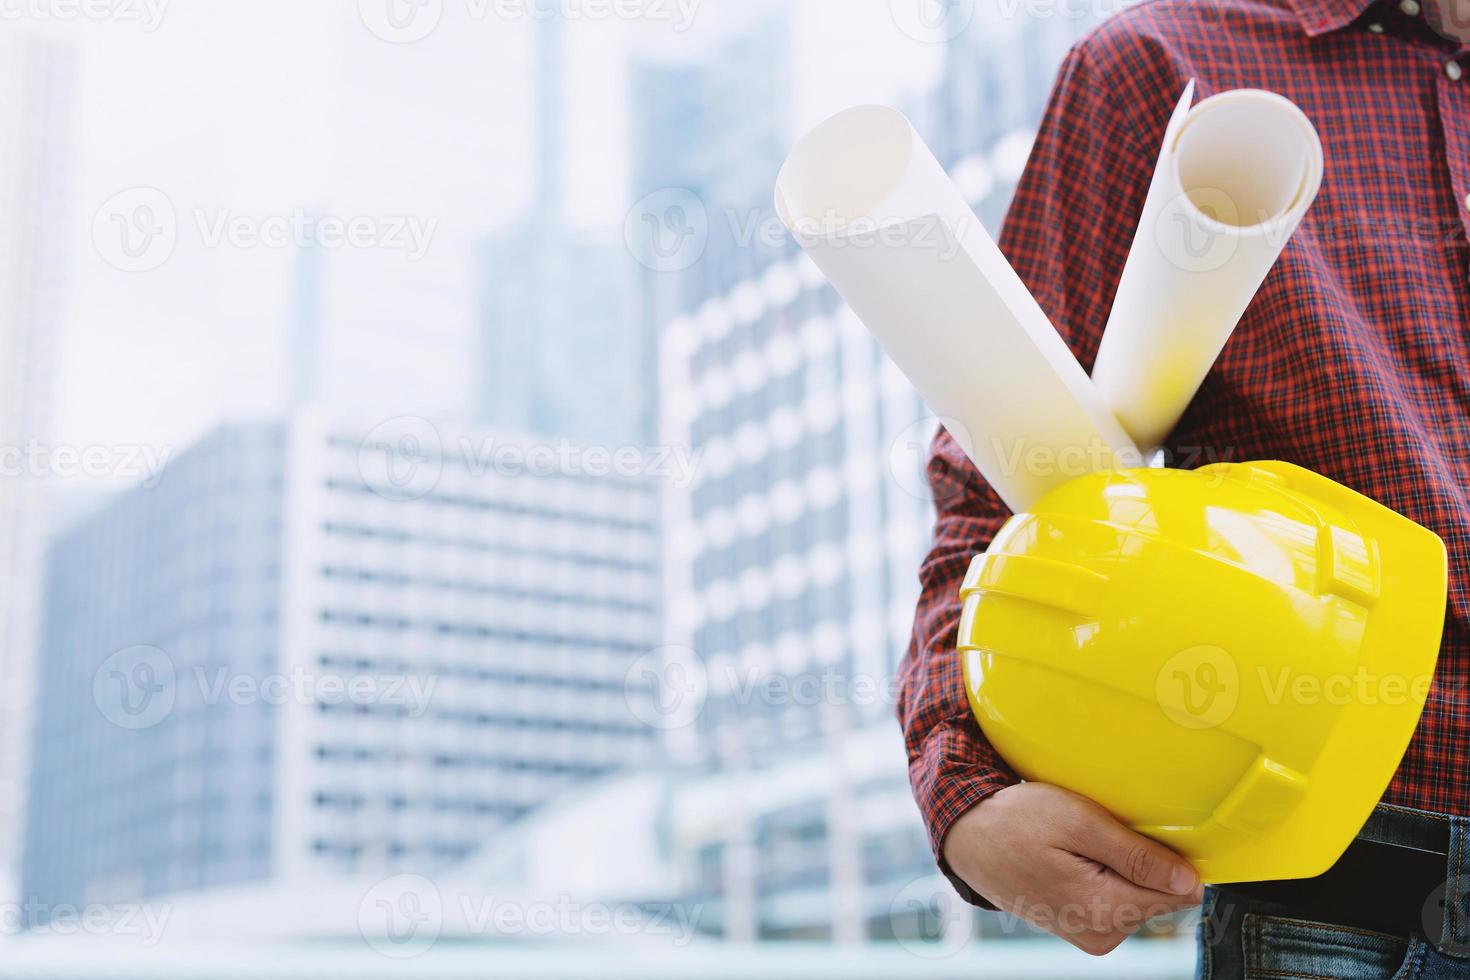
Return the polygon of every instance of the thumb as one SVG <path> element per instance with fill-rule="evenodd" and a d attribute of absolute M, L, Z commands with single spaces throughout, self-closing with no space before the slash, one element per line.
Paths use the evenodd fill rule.
<path fill-rule="evenodd" d="M 1104 865 L 1138 886 L 1173 895 L 1188 895 L 1199 889 L 1200 881 L 1197 872 L 1186 860 L 1165 846 L 1133 831 L 1108 815 L 1099 814 L 1097 819 L 1088 820 L 1077 834 L 1078 853 Z"/>

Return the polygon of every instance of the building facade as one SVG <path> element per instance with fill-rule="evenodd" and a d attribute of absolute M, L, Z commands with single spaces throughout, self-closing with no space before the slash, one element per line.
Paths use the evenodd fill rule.
<path fill-rule="evenodd" d="M 124 901 L 141 896 L 230 884 L 268 874 L 273 859 L 270 819 L 276 804 L 272 774 L 278 743 L 276 717 L 270 704 L 232 705 L 210 687 L 221 668 L 231 676 L 264 675 L 278 662 L 285 435 L 275 426 L 218 431 L 172 461 L 156 487 L 131 489 L 61 533 L 49 548 L 24 879 L 26 898 L 51 904 Z"/>
<path fill-rule="evenodd" d="M 0 903 L 17 898 L 30 744 L 39 606 L 39 568 L 51 515 L 42 489 L 47 473 L 33 471 L 26 461 L 34 446 L 50 446 L 56 347 L 64 319 L 68 258 L 67 235 L 71 188 L 70 153 L 75 54 L 66 43 L 31 36 L 15 24 L 0 43 L 0 208 L 7 217 L 5 234 L 0 235 L 0 468 L 0 651 Z"/>
<path fill-rule="evenodd" d="M 443 431 L 421 419 L 398 419 L 369 430 L 304 416 L 288 424 L 233 425 L 214 432 L 171 462 L 157 487 L 130 490 L 61 535 L 52 546 L 25 873 L 25 893 L 44 905 L 133 899 L 248 882 L 443 868 L 465 859 L 501 828 L 552 795 L 618 768 L 649 764 L 658 747 L 626 682 L 631 663 L 657 643 L 656 492 L 642 477 L 589 473 L 573 452 L 551 466 L 499 434 Z"/>

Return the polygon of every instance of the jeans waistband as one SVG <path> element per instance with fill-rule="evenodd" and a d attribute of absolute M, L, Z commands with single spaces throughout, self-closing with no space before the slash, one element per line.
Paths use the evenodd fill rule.
<path fill-rule="evenodd" d="M 1470 959 L 1470 818 L 1391 805 L 1379 805 L 1333 868 L 1314 878 L 1218 885 L 1217 890 L 1247 900 L 1269 903 L 1296 917 L 1406 936 L 1416 932 L 1446 955 Z"/>
<path fill-rule="evenodd" d="M 1357 837 L 1362 839 L 1448 855 L 1451 848 L 1452 822 L 1456 819 L 1447 814 L 1419 810 L 1395 805 L 1379 804 L 1374 810 Z"/>
<path fill-rule="evenodd" d="M 1441 950 L 1458 957 L 1470 957 L 1470 818 L 1380 803 L 1358 835 L 1359 839 L 1443 855 L 1444 878 L 1424 899 L 1423 919 L 1426 938 Z"/>

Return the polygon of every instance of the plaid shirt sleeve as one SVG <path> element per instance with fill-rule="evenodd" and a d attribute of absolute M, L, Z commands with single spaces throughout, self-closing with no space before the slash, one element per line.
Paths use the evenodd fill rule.
<path fill-rule="evenodd" d="M 1072 49 L 1063 63 L 1026 166 L 1006 218 L 998 245 L 1085 366 L 1091 365 L 1146 192 L 1171 101 L 1155 98 L 1121 111 L 1108 93 L 1121 66 L 1106 26 Z M 934 443 L 927 471 L 938 514 L 931 549 L 920 569 L 921 589 L 909 648 L 901 667 L 898 712 L 905 736 L 911 785 L 941 868 L 966 900 L 987 905 L 944 865 L 940 849 L 946 833 L 959 816 L 991 794 L 1019 779 L 986 741 L 968 706 L 955 644 L 960 610 L 958 587 L 973 555 L 985 549 L 1009 513 L 950 435 L 941 429 Z M 1165 91 L 1171 83 L 1159 78 L 1156 91 Z M 1138 50 L 1125 42 L 1121 50 Z"/>

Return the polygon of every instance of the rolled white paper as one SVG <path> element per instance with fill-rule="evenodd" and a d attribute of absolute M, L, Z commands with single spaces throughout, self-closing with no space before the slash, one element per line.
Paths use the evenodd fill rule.
<path fill-rule="evenodd" d="M 966 451 L 984 477 L 1013 511 L 1023 511 L 1050 488 L 1086 472 L 1141 463 L 1139 452 L 1105 404 L 1066 345 L 906 117 L 890 108 L 858 105 L 825 120 L 800 140 L 778 172 L 776 210 L 789 230 Z"/>
<path fill-rule="evenodd" d="M 1296 105 L 1278 94 L 1250 89 L 1223 91 L 1190 108 L 1195 83 L 1189 82 L 1172 116 L 1094 365 L 1091 378 L 1124 427 L 1147 453 L 1159 445 L 1175 426 L 1319 189 L 1322 175 L 1323 153 L 1315 128 Z"/>

